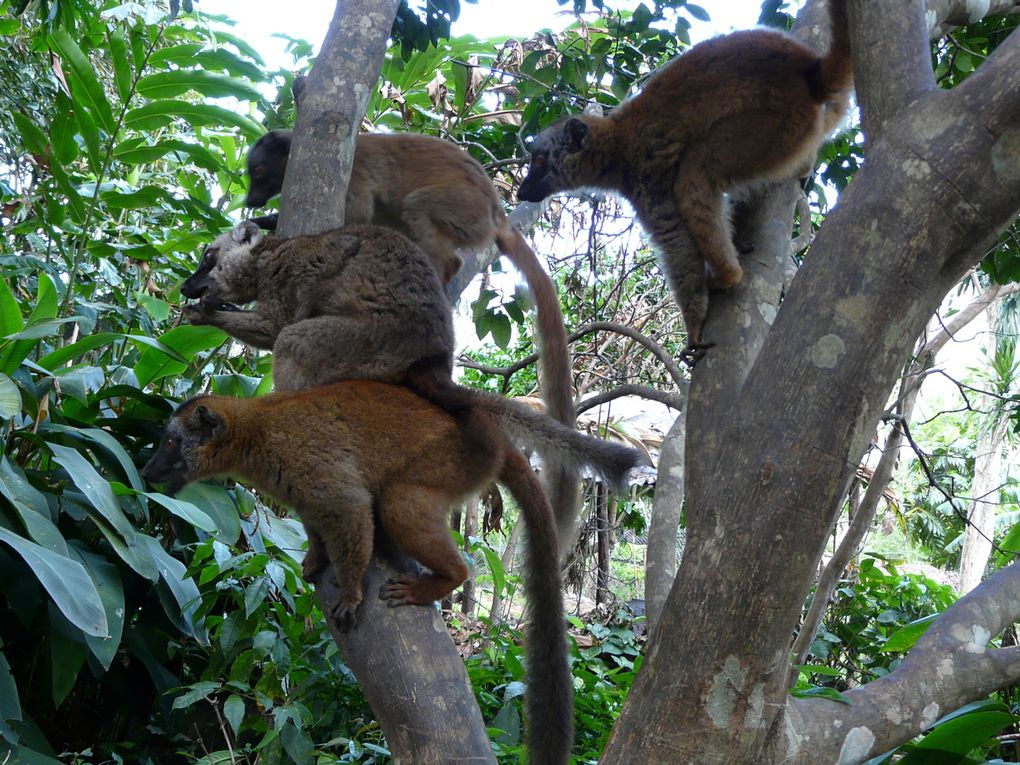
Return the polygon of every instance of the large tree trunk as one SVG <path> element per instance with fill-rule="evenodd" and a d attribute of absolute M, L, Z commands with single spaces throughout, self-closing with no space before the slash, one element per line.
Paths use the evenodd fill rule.
<path fill-rule="evenodd" d="M 1020 34 L 1012 34 L 974 76 L 949 93 L 935 88 L 928 44 L 929 31 L 956 9 L 954 3 L 935 3 L 931 14 L 918 2 L 877 0 L 850 5 L 858 96 L 868 141 L 866 161 L 826 221 L 768 330 L 769 304 L 749 297 L 766 289 L 753 272 L 733 292 L 711 296 L 712 338 L 731 336 L 694 370 L 688 419 L 687 550 L 663 614 L 651 637 L 647 656 L 603 757 L 605 763 L 859 763 L 911 737 L 943 712 L 1020 676 L 1020 654 L 1012 649 L 988 650 L 977 635 L 996 634 L 1020 608 L 1015 582 L 1020 568 L 1006 569 L 945 614 L 896 673 L 855 691 L 852 707 L 821 699 L 790 700 L 788 689 L 790 644 L 823 547 L 851 479 L 914 340 L 950 288 L 976 263 L 1020 208 Z M 761 221 L 748 227 L 755 246 L 749 265 L 774 270 L 786 248 L 771 248 L 777 230 L 789 232 L 793 203 L 792 185 L 785 185 L 753 206 Z M 802 30 L 826 30 L 824 5 L 812 1 L 802 14 Z M 760 314 L 765 325 L 763 343 L 751 333 Z M 952 670 L 935 674 L 936 656 Z M 736 343 L 738 329 L 749 336 L 745 344 Z"/>
<path fill-rule="evenodd" d="M 375 596 L 381 583 L 396 571 L 388 565 L 374 560 L 366 578 L 366 598 L 360 609 L 357 629 L 341 634 L 330 624 L 335 641 L 357 678 L 385 734 L 395 762 L 419 765 L 451 762 L 496 763 L 483 720 L 461 660 L 437 610 L 428 607 L 389 609 Z M 358 129 L 380 71 L 388 37 L 398 4 L 397 0 L 341 0 L 338 4 L 321 52 L 307 80 L 301 102 L 281 202 L 279 233 L 284 236 L 315 234 L 344 224 L 344 203 Z M 328 567 L 315 586 L 324 613 L 331 613 L 340 596 Z"/>

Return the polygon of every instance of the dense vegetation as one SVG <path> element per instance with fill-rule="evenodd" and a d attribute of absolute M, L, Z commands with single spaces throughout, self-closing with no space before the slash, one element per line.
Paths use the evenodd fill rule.
<path fill-rule="evenodd" d="M 301 525 L 239 484 L 200 484 L 172 499 L 148 488 L 138 474 L 175 402 L 203 391 L 253 397 L 271 389 L 270 359 L 230 343 L 219 330 L 179 324 L 179 287 L 205 243 L 239 216 L 246 148 L 266 128 L 292 123 L 291 80 L 310 65 L 310 45 L 292 40 L 293 66 L 273 72 L 225 19 L 209 19 L 197 5 L 0 1 L 0 274 L 0 496 L 0 762 L 388 762 L 387 747 L 300 574 Z M 510 201 L 523 136 L 590 101 L 612 105 L 687 42 L 687 18 L 705 11 L 681 2 L 600 16 L 561 35 L 526 40 L 439 39 L 405 13 L 365 121 L 373 128 L 434 133 L 461 142 L 489 167 Z M 930 458 L 909 466 L 886 519 L 903 531 L 892 548 L 849 568 L 797 683 L 797 693 L 832 695 L 889 670 L 931 618 L 954 600 L 953 590 L 896 568 L 905 554 L 943 566 L 957 562 L 978 430 L 1016 415 L 1016 347 L 1003 337 L 966 384 L 996 393 L 999 406 L 970 408 L 917 429 Z M 563 245 L 555 268 L 570 330 L 598 321 L 633 325 L 672 355 L 683 345 L 672 305 L 647 249 L 632 246 L 626 213 L 609 200 L 594 198 L 552 210 Z M 501 762 L 520 757 L 522 669 L 513 597 L 519 584 L 504 535 L 472 531 L 465 541 L 486 598 L 500 602 L 492 614 L 454 613 L 450 618 Z M 619 601 L 572 620 L 579 762 L 595 762 L 642 658 L 643 624 L 622 602 L 641 590 L 628 581 L 614 587 Z M 534 388 L 534 367 L 503 377 L 473 367 L 505 367 L 534 351 L 522 296 L 504 279 L 489 274 L 467 309 L 480 337 L 465 377 L 469 383 L 524 395 Z M 574 345 L 579 389 L 592 393 L 626 383 L 673 392 L 678 384 L 645 348 L 590 331 Z M 1019 757 L 1003 734 L 1016 721 L 1016 699 L 1007 694 L 954 716 L 932 734 L 954 738 L 962 763 Z M 965 77 L 1009 29 L 1002 21 L 980 23 L 934 52 L 946 87 Z M 827 210 L 826 191 L 843 188 L 861 160 L 859 135 L 851 128 L 828 147 L 811 199 L 815 223 Z M 1015 238 L 1005 236 L 974 280 L 1019 281 L 1020 259 Z M 1013 481 L 999 488 L 996 567 L 1011 560 L 1016 493 Z M 639 542 L 646 526 L 648 487 L 612 503 L 613 519 Z M 574 568 L 575 584 L 590 580 L 593 535 L 607 530 L 591 529 Z M 619 562 L 613 574 L 640 580 L 640 567 Z M 898 762 L 925 763 L 923 741 Z M 778 3 L 768 3 L 767 20 L 786 23 Z M 601 419 L 636 442 L 642 435 Z M 1001 335 L 1016 334 L 1007 310 Z"/>

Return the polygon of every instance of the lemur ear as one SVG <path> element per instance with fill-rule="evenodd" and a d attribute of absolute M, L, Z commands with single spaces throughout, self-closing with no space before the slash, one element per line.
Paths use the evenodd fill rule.
<path fill-rule="evenodd" d="M 239 245 L 256 244 L 262 239 L 262 233 L 258 225 L 250 220 L 245 220 L 237 225 L 231 232 L 231 239 Z"/>
<path fill-rule="evenodd" d="M 217 413 L 205 405 L 200 404 L 195 407 L 189 420 L 189 425 L 202 436 L 203 440 L 215 437 L 223 433 L 226 428 L 225 420 Z"/>
<path fill-rule="evenodd" d="M 564 131 L 568 140 L 567 145 L 570 152 L 573 153 L 581 150 L 587 145 L 589 137 L 589 130 L 588 126 L 583 120 L 576 118 L 569 118 L 564 125 Z"/>

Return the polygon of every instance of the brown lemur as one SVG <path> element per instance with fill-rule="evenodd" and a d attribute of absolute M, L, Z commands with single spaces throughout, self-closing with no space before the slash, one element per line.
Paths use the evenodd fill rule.
<path fill-rule="evenodd" d="M 355 628 L 366 568 L 372 555 L 374 519 L 405 552 L 431 570 L 421 577 L 401 576 L 384 584 L 378 595 L 391 606 L 428 603 L 446 596 L 467 577 L 468 569 L 450 534 L 447 516 L 451 503 L 498 480 L 508 488 L 520 506 L 528 535 L 525 588 L 531 611 L 527 633 L 528 704 L 530 763 L 568 763 L 573 732 L 571 679 L 567 660 L 556 528 L 550 505 L 526 458 L 515 448 L 482 406 L 469 411 L 474 425 L 465 429 L 456 419 L 402 387 L 366 380 L 353 380 L 291 393 L 275 393 L 252 400 L 206 395 L 181 404 L 170 419 L 160 445 L 142 472 L 150 482 L 164 483 L 172 494 L 189 482 L 215 475 L 235 475 L 295 510 L 308 530 L 309 548 L 302 568 L 306 579 L 313 580 L 324 566 L 331 564 L 343 596 L 332 615 L 341 629 Z M 620 483 L 639 458 L 635 450 L 584 436 L 530 410 L 524 423 L 529 441 L 546 441 L 564 463 L 576 467 L 589 465 L 612 482 Z"/>
<path fill-rule="evenodd" d="M 420 246 L 431 259 L 445 284 L 451 280 L 463 264 L 456 250 L 472 251 L 494 242 L 524 276 L 535 302 L 542 375 L 542 395 L 550 415 L 571 428 L 576 422 L 572 391 L 572 363 L 556 288 L 522 235 L 510 224 L 491 181 L 481 164 L 455 144 L 433 137 L 408 133 L 378 134 L 359 134 L 345 206 L 346 224 L 374 223 L 398 230 Z M 291 130 L 272 130 L 258 140 L 248 154 L 249 187 L 245 206 L 260 207 L 281 191 L 291 148 Z M 553 467 L 546 480 L 563 539 L 572 541 L 578 506 L 578 478 Z"/>
<path fill-rule="evenodd" d="M 499 396 L 487 396 L 452 382 L 453 329 L 450 302 L 429 259 L 419 247 L 396 231 L 373 225 L 350 226 L 316 235 L 288 239 L 264 235 L 257 225 L 247 220 L 219 237 L 207 248 L 197 269 L 181 286 L 182 295 L 201 300 L 184 308 L 184 317 L 192 324 L 209 324 L 254 347 L 273 350 L 273 376 L 277 390 L 296 390 L 346 379 L 363 378 L 407 384 L 417 393 L 456 415 L 467 407 L 485 407 L 507 428 L 524 407 Z M 572 539 L 576 513 L 576 473 L 556 464 L 554 452 L 539 450 L 545 464 L 552 467 L 551 493 L 561 538 Z M 238 310 L 234 304 L 256 302 L 252 310 Z"/>
<path fill-rule="evenodd" d="M 586 187 L 617 191 L 630 201 L 656 246 L 671 289 L 680 306 L 688 332 L 688 358 L 695 358 L 711 346 L 701 336 L 708 305 L 708 288 L 727 288 L 739 282 L 743 275 L 724 206 L 724 193 L 738 193 L 749 186 L 800 177 L 811 171 L 820 143 L 841 119 L 847 107 L 852 80 L 846 0 L 829 0 L 832 42 L 823 58 L 784 32 L 762 29 L 739 31 L 702 42 L 669 62 L 650 78 L 638 94 L 605 117 L 579 115 L 566 118 L 542 130 L 533 141 L 529 171 L 517 194 L 521 200 L 538 201 L 556 192 Z"/>

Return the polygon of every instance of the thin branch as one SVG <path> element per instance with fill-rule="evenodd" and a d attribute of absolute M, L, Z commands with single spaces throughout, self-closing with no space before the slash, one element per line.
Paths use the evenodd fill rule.
<path fill-rule="evenodd" d="M 568 335 L 568 343 L 572 343 L 581 338 L 598 331 L 614 332 L 634 340 L 651 352 L 663 365 L 675 383 L 682 389 L 686 389 L 688 383 L 679 367 L 666 350 L 659 343 L 633 328 L 613 322 L 602 321 L 585 324 Z M 538 361 L 539 354 L 535 352 L 505 367 L 496 367 L 485 365 L 462 356 L 458 359 L 458 363 L 463 367 L 477 370 L 485 374 L 503 377 L 507 382 L 512 375 Z"/>
<path fill-rule="evenodd" d="M 662 403 L 678 411 L 682 410 L 686 402 L 686 396 L 671 393 L 635 384 L 624 384 L 610 391 L 606 391 L 592 396 L 577 404 L 576 409 L 578 414 L 600 405 L 624 396 L 633 395 Z"/>

